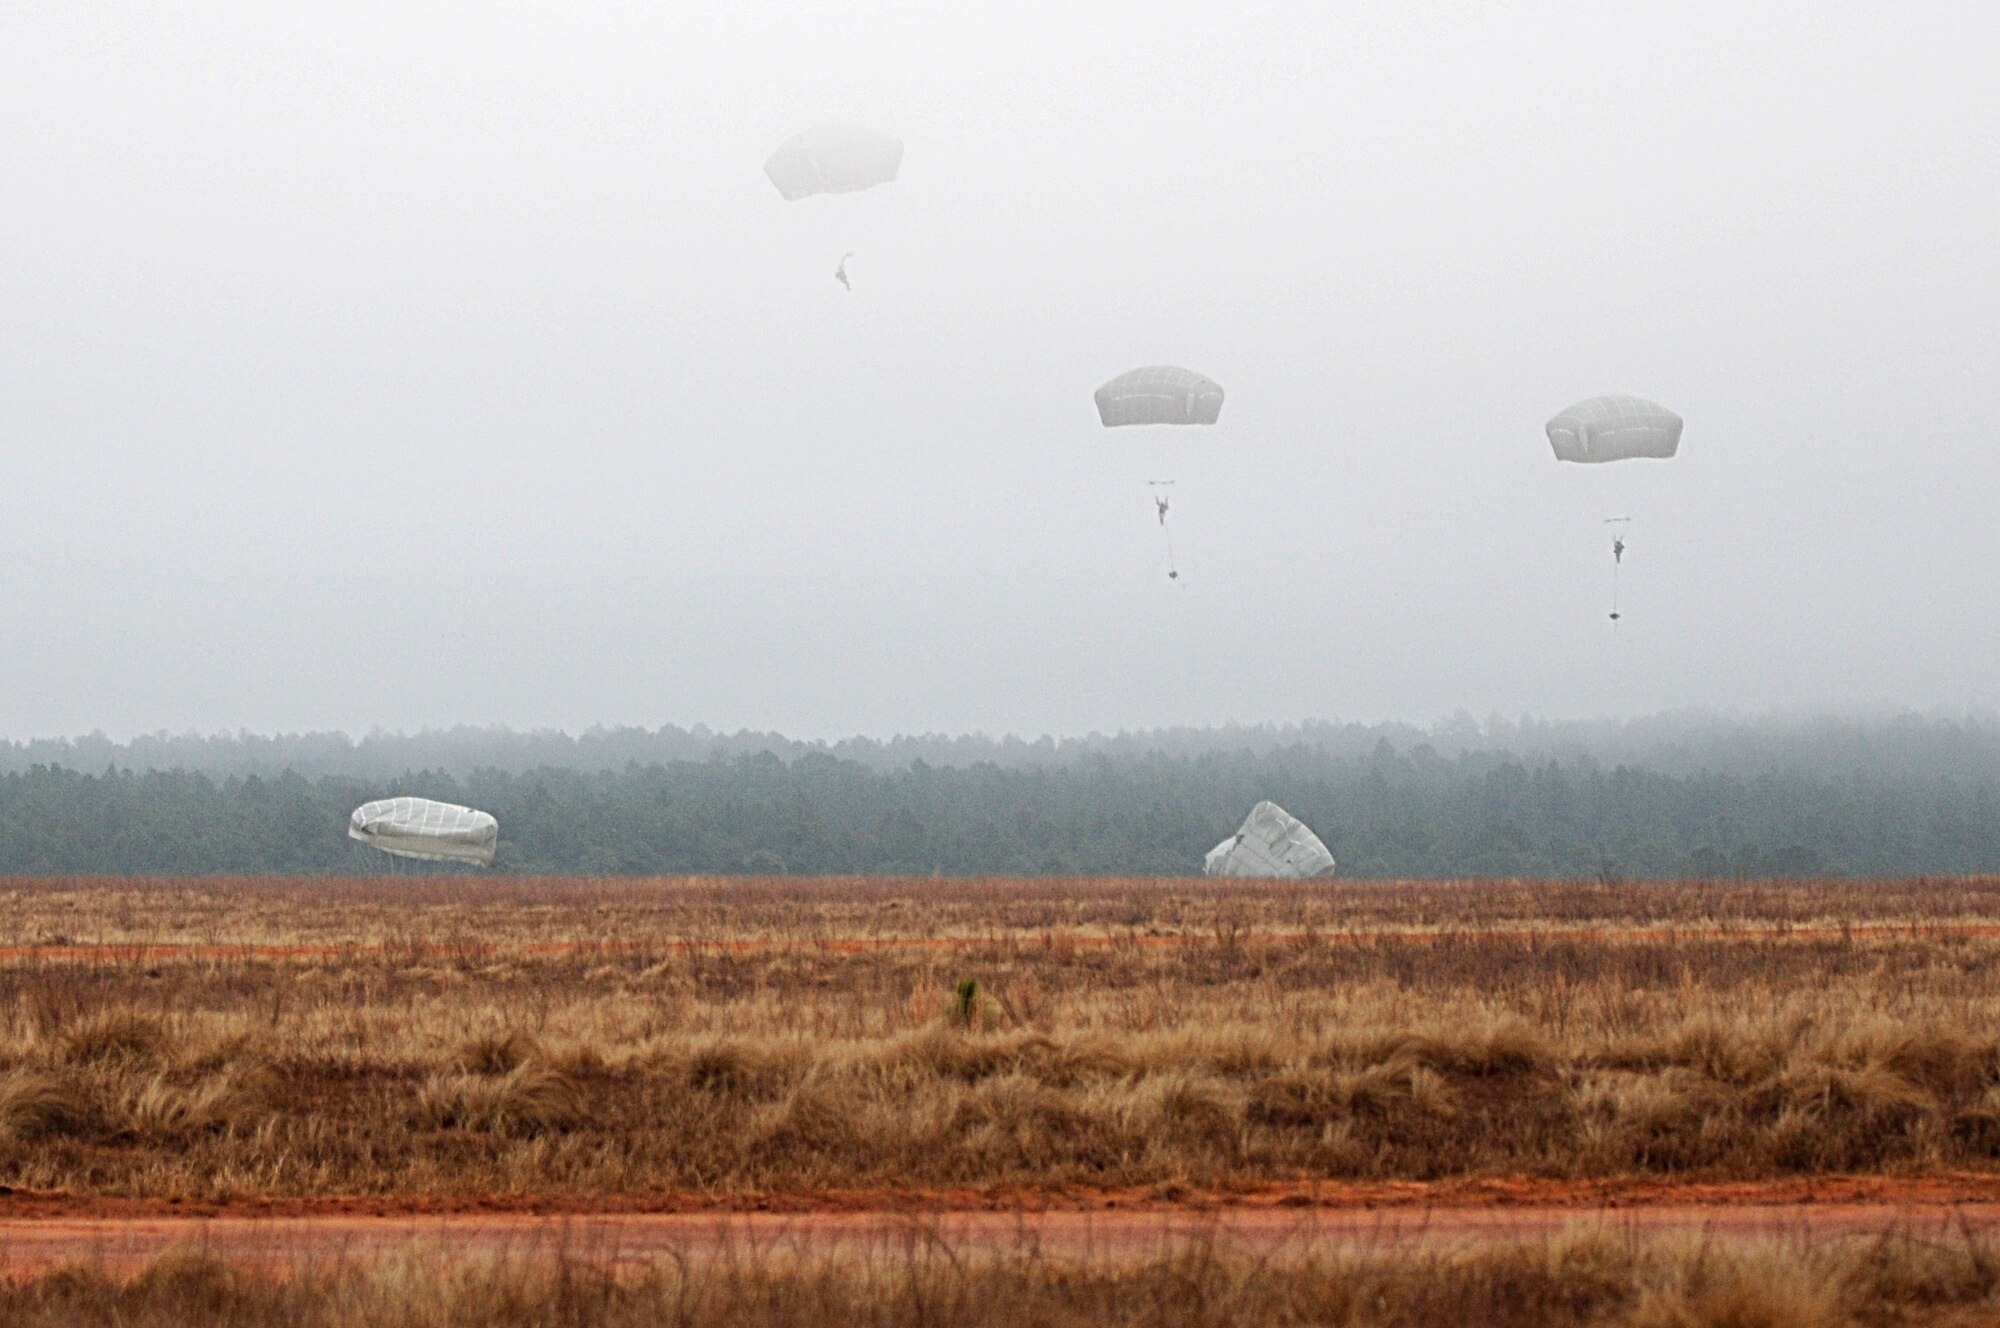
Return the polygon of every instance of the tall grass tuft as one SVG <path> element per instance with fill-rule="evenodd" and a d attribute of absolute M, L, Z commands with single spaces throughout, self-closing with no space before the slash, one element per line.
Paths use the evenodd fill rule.
<path fill-rule="evenodd" d="M 571 1076 L 538 1062 L 529 1062 L 499 1076 L 457 1074 L 432 1077 L 423 1087 L 414 1106 L 418 1123 L 431 1129 L 480 1131 L 506 1136 L 529 1138 L 574 1130 L 588 1119 L 587 1101 L 581 1085 Z"/>
<path fill-rule="evenodd" d="M 464 1073 L 486 1076 L 495 1076 L 508 1074 L 539 1054 L 540 1048 L 532 1036 L 520 1030 L 510 1030 L 503 1033 L 482 1035 L 460 1045 L 453 1058 L 455 1067 Z"/>
<path fill-rule="evenodd" d="M 16 1072 L 0 1077 L 0 1137 L 29 1143 L 58 1138 L 84 1138 L 98 1133 L 102 1127 L 102 1114 L 96 1102 L 74 1081 L 57 1076 L 28 1072 Z"/>
<path fill-rule="evenodd" d="M 109 1010 L 85 1019 L 68 1029 L 60 1041 L 62 1056 L 67 1063 L 79 1065 L 114 1063 L 150 1063 L 159 1057 L 166 1043 L 165 1031 L 158 1020 L 124 1010 Z"/>

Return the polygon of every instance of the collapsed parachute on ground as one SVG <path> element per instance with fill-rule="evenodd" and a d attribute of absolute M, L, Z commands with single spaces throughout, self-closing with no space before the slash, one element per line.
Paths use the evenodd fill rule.
<path fill-rule="evenodd" d="M 1204 859 L 1204 875 L 1226 877 L 1270 877 L 1300 879 L 1332 875 L 1336 865 L 1332 854 L 1310 828 L 1272 802 L 1262 800 L 1254 807 L 1238 831 L 1209 852 Z"/>
<path fill-rule="evenodd" d="M 1603 395 L 1579 401 L 1552 418 L 1544 428 L 1558 461 L 1592 464 L 1644 458 L 1663 459 L 1676 455 L 1684 423 L 1678 415 L 1652 402 L 1629 395 Z"/>
<path fill-rule="evenodd" d="M 1163 424 L 1174 425 L 1210 425 L 1217 424 L 1225 396 L 1221 385 L 1193 371 L 1171 366 L 1150 366 L 1134 369 L 1107 382 L 1095 392 L 1095 401 L 1104 427 Z"/>
<path fill-rule="evenodd" d="M 368 802 L 351 813 L 348 837 L 398 856 L 429 860 L 466 862 L 490 867 L 497 842 L 497 820 L 486 812 L 422 798 L 402 797 Z"/>
<path fill-rule="evenodd" d="M 819 194 L 856 192 L 896 180 L 904 148 L 900 140 L 879 131 L 829 123 L 804 131 L 781 145 L 766 163 L 764 171 L 788 202 Z"/>

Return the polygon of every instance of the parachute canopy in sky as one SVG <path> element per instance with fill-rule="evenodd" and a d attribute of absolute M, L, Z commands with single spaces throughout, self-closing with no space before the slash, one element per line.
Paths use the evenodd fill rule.
<path fill-rule="evenodd" d="M 490 867 L 497 842 L 497 819 L 485 812 L 422 798 L 402 797 L 368 802 L 351 813 L 348 837 L 400 856 L 431 860 L 467 862 Z"/>
<path fill-rule="evenodd" d="M 856 192 L 895 180 L 903 153 L 902 141 L 879 131 L 829 123 L 804 131 L 783 144 L 765 164 L 765 172 L 786 200 L 793 201 L 818 194 Z"/>
<path fill-rule="evenodd" d="M 1652 402 L 1630 395 L 1603 395 L 1576 402 L 1549 421 L 1545 429 L 1558 461 L 1585 463 L 1600 463 L 1641 458 L 1665 459 L 1675 456 L 1684 424 L 1678 415 Z"/>
<path fill-rule="evenodd" d="M 1336 866 L 1333 856 L 1312 830 L 1271 801 L 1258 802 L 1235 835 L 1218 844 L 1204 859 L 1204 875 L 1227 877 L 1268 877 L 1301 879 L 1332 875 Z"/>
<path fill-rule="evenodd" d="M 1223 388 L 1212 380 L 1188 370 L 1171 366 L 1140 367 L 1118 376 L 1097 389 L 1094 397 L 1104 427 L 1155 424 L 1191 424 L 1212 425 L 1217 423 L 1224 399 Z"/>

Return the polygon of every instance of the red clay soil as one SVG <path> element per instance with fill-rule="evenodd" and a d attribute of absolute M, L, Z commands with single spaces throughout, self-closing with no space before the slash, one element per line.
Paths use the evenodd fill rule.
<path fill-rule="evenodd" d="M 166 1250 L 193 1246 L 245 1267 L 280 1271 L 315 1259 L 377 1259 L 415 1245 L 456 1255 L 572 1256 L 603 1264 L 632 1266 L 667 1258 L 830 1255 L 936 1243 L 960 1252 L 1006 1253 L 1030 1248 L 1050 1257 L 1145 1258 L 1187 1239 L 1206 1238 L 1255 1252 L 1277 1252 L 1312 1244 L 1375 1248 L 1414 1241 L 1451 1242 L 1542 1238 L 1577 1226 L 1645 1234 L 1826 1237 L 1894 1231 L 1942 1237 L 2000 1229 L 2000 1176 L 1970 1174 L 1897 1178 L 1839 1177 L 1760 1183 L 1575 1182 L 1495 1179 L 1452 1182 L 1268 1186 L 1222 1194 L 1115 1191 L 884 1192 L 780 1196 L 675 1196 L 625 1201 L 463 1197 L 391 1203 L 352 1199 L 190 1205 L 13 1193 L 0 1197 L 0 1275 L 20 1277 L 78 1261 L 131 1272 Z"/>
<path fill-rule="evenodd" d="M 354 943 L 324 943 L 291 945 L 210 943 L 56 944 L 0 947 L 0 962 L 68 962 L 106 965 L 198 961 L 253 961 L 305 962 L 390 954 L 403 958 L 598 955 L 674 953 L 753 953 L 792 951 L 855 954 L 895 950 L 969 950 L 1005 945 L 1027 948 L 1102 949 L 1121 947 L 1213 946 L 1225 943 L 1212 933 L 1130 934 L 1020 932 L 980 936 L 897 936 L 796 939 L 753 938 L 622 942 L 601 940 Z M 1229 938 L 1232 945 L 1393 945 L 1507 941 L 1617 943 L 1672 941 L 1794 942 L 1895 937 L 1918 939 L 2000 939 L 2000 922 L 1913 921 L 1862 923 L 1752 924 L 1721 926 L 1662 925 L 1617 928 L 1564 926 L 1246 933 Z"/>

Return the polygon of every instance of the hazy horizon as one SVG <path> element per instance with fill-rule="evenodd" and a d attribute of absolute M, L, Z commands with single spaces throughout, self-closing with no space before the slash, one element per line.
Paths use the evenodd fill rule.
<path fill-rule="evenodd" d="M 795 9 L 756 0 L 720 7 L 355 6 L 317 13 L 229 3 L 196 11 L 19 4 L 0 11 L 0 615 L 0 736 L 704 724 L 830 739 L 861 733 L 1091 733 L 1330 715 L 1617 717 L 1676 711 L 1984 714 L 2000 696 L 2000 565 L 1981 545 L 2000 475 L 1987 391 L 2000 343 L 2000 14 L 1989 7 L 1692 3 L 1674 6 L 1024 6 L 988 16 L 913 4 Z M 877 126 L 907 145 L 900 179 L 862 194 L 784 203 L 761 166 L 788 135 L 828 119 Z M 1557 465 L 1541 425 L 1576 398 L 1615 390 L 1656 398 L 1687 419 L 1677 459 L 1603 467 Z M 1117 372 L 1163 361 L 1212 375 L 1229 393 L 1215 429 L 1100 429 L 1090 392 Z M 1145 481 L 1172 476 L 1181 585 L 1169 585 Z M 1615 633 L 1603 516 L 1634 517 Z M 830 276 L 851 249 L 852 294 Z"/>
<path fill-rule="evenodd" d="M 1423 721 L 1342 717 L 1035 734 L 977 731 L 826 735 L 690 724 L 595 726 L 574 730 L 459 725 L 402 731 L 164 732 L 0 739 L 0 774 L 51 764 L 90 773 L 109 767 L 137 770 L 199 770 L 220 774 L 292 771 L 365 775 L 424 769 L 467 773 L 486 768 L 600 770 L 771 753 L 789 761 L 817 751 L 886 771 L 920 760 L 933 764 L 1058 765 L 1092 755 L 1184 757 L 1308 750 L 1359 757 L 1387 742 L 1397 752 L 1490 753 L 1530 761 L 1577 759 L 1686 773 L 1784 765 L 1842 778 L 1924 767 L 1935 773 L 1948 767 L 1979 785 L 2000 772 L 2000 710 L 1949 713 L 1777 710 L 1756 714 L 1693 709 L 1580 720 L 1458 711 Z"/>
<path fill-rule="evenodd" d="M 1489 710 L 1481 715 L 1464 706 L 1429 715 L 1300 715 L 1253 719 L 1224 719 L 1198 724 L 1163 723 L 1061 730 L 960 729 L 815 731 L 754 724 L 717 725 L 697 718 L 565 725 L 522 726 L 500 721 L 485 723 L 450 722 L 399 727 L 375 724 L 364 727 L 208 728 L 109 730 L 102 727 L 68 733 L 0 733 L 0 745 L 19 747 L 101 740 L 121 747 L 151 741 L 270 741 L 340 737 L 355 743 L 381 739 L 412 740 L 465 733 L 531 737 L 549 735 L 577 741 L 597 734 L 679 732 L 710 734 L 719 738 L 769 735 L 808 746 L 837 746 L 844 743 L 889 744 L 922 741 L 960 741 L 1033 744 L 1138 739 L 1163 734 L 1263 730 L 1279 732 L 1341 728 L 1402 729 L 1418 734 L 1539 729 L 1585 732 L 1670 728 L 1729 729 L 1782 728 L 1826 724 L 1875 728 L 1905 723 L 2000 728 L 2000 707 L 1800 706 L 1756 709 L 1690 706 L 1622 714 L 1552 715 Z"/>

